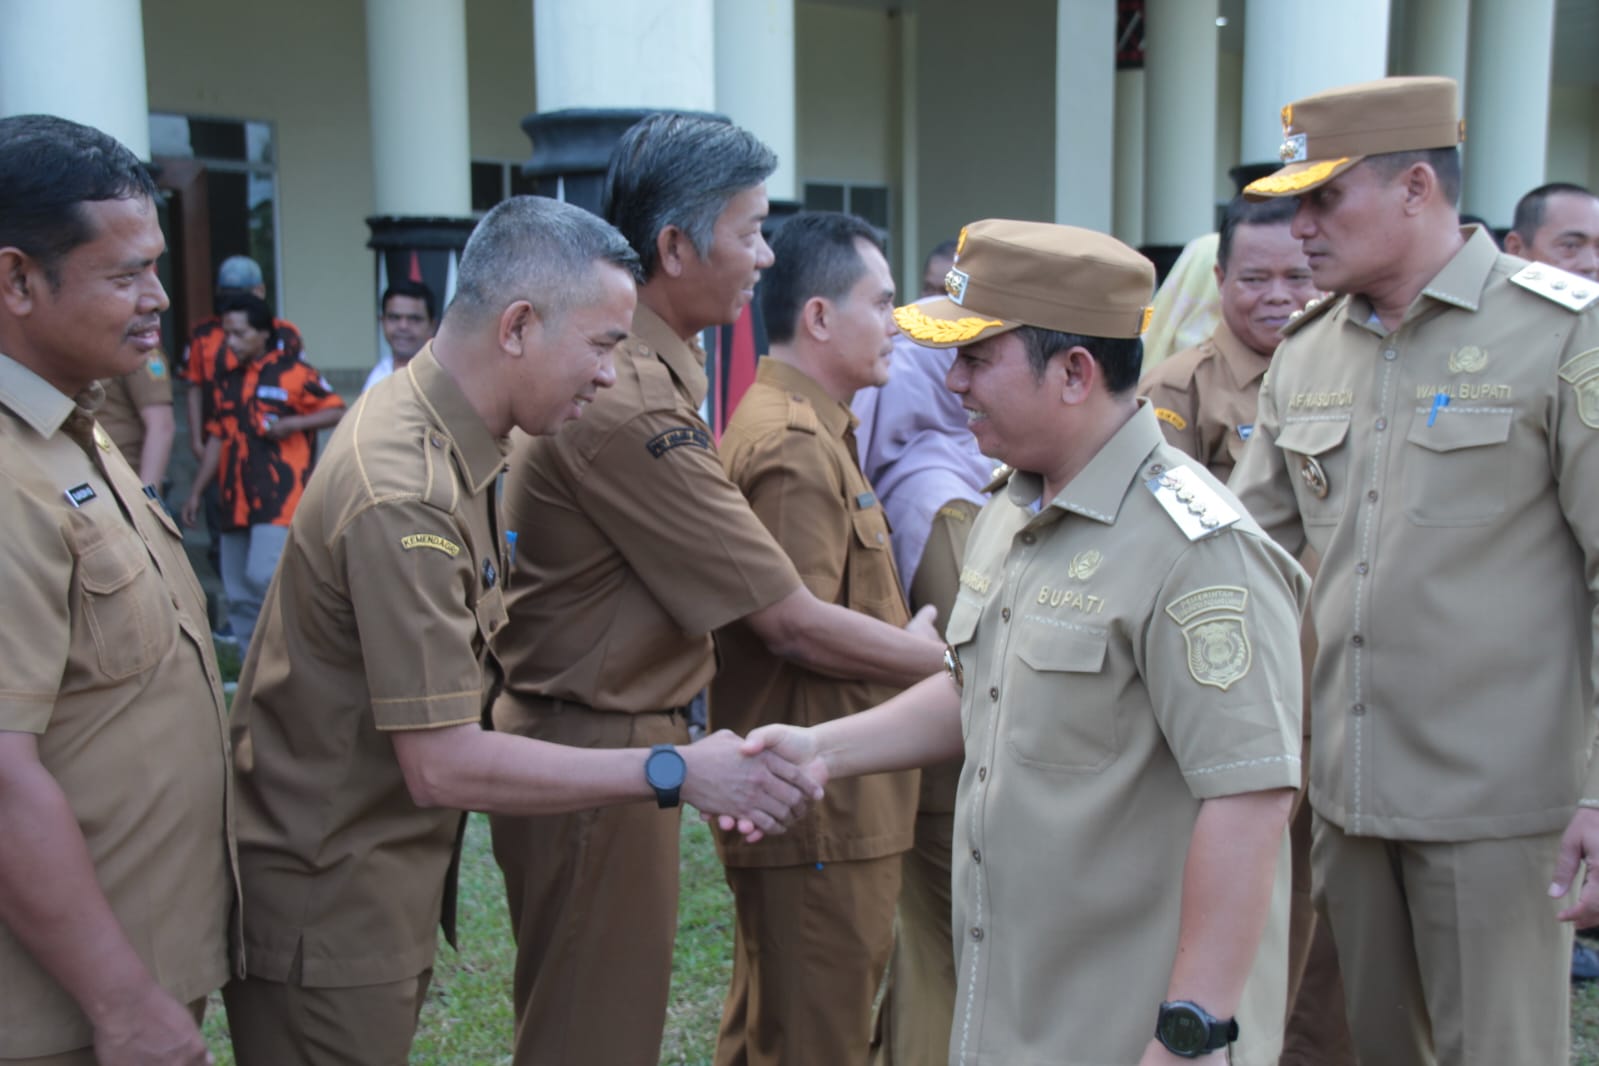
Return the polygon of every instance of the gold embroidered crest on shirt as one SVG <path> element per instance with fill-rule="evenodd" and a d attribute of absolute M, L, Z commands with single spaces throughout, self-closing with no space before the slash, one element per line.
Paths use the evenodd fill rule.
<path fill-rule="evenodd" d="M 459 554 L 461 550 L 460 546 L 446 538 L 435 534 L 425 533 L 414 533 L 401 537 L 401 545 L 403 549 L 408 550 L 419 548 L 428 548 L 445 554 L 453 558 Z"/>
<path fill-rule="evenodd" d="M 1102 554 L 1096 550 L 1091 549 L 1075 554 L 1068 567 L 1068 575 L 1077 580 L 1087 580 L 1098 570 L 1103 558 Z"/>
<path fill-rule="evenodd" d="M 1448 360 L 1448 370 L 1452 373 L 1465 373 L 1472 374 L 1480 372 L 1487 367 L 1488 359 L 1486 351 L 1479 347 L 1471 345 L 1467 345 L 1458 349 L 1451 354 Z"/>
<path fill-rule="evenodd" d="M 1583 424 L 1592 429 L 1599 429 L 1599 347 L 1580 354 L 1560 368 L 1559 377 L 1570 384 L 1576 392 L 1578 401 L 1578 413 Z"/>
<path fill-rule="evenodd" d="M 97 422 L 93 428 L 93 438 L 97 446 L 103 451 L 109 453 L 114 447 L 113 443 L 107 432 Z"/>
<path fill-rule="evenodd" d="M 1197 590 L 1168 604 L 1164 610 L 1182 629 L 1187 647 L 1187 663 L 1190 674 L 1196 682 L 1225 690 L 1247 675 L 1252 662 L 1252 649 L 1244 622 L 1248 593 L 1244 588 L 1232 586 L 1212 586 Z"/>

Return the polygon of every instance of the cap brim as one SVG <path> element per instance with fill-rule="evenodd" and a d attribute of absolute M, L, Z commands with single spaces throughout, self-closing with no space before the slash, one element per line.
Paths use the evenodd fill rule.
<path fill-rule="evenodd" d="M 895 309 L 894 316 L 900 331 L 921 345 L 933 348 L 951 348 L 974 343 L 983 339 L 1019 328 L 1024 323 L 979 315 L 947 298 L 934 296 Z"/>
<path fill-rule="evenodd" d="M 1279 197 L 1300 195 L 1329 181 L 1361 162 L 1365 156 L 1351 156 L 1337 159 L 1291 163 L 1274 172 L 1247 185 L 1242 192 L 1246 199 L 1256 201 Z"/>

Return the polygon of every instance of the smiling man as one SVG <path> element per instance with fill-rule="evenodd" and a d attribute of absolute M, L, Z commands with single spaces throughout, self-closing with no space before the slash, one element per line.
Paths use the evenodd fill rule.
<path fill-rule="evenodd" d="M 505 529 L 520 536 L 505 630 L 495 641 L 507 669 L 506 686 L 493 711 L 497 730 L 595 748 L 687 742 L 688 706 L 717 670 L 713 631 L 744 618 L 769 649 L 806 667 L 838 676 L 905 685 L 936 669 L 942 647 L 925 621 L 915 633 L 818 598 L 727 476 L 700 410 L 708 386 L 699 332 L 737 319 L 774 256 L 761 235 L 775 156 L 751 134 L 723 120 L 659 113 L 630 128 L 612 154 L 606 185 L 606 214 L 638 252 L 644 273 L 630 339 L 617 350 L 617 379 L 579 423 L 516 447 L 506 480 Z M 555 817 L 493 818 L 495 855 L 504 873 L 518 955 L 515 978 L 516 1062 L 522 1066 L 651 1066 L 659 1060 L 677 921 L 679 811 L 622 808 Z M 859 520 L 885 530 L 880 506 L 863 502 Z M 661 787 L 659 806 L 676 807 L 676 790 Z"/>
<path fill-rule="evenodd" d="M 389 284 L 381 296 L 380 328 L 389 351 L 373 368 L 363 385 L 363 392 L 408 363 L 434 335 L 437 323 L 436 301 L 432 291 L 424 282 L 402 279 Z"/>

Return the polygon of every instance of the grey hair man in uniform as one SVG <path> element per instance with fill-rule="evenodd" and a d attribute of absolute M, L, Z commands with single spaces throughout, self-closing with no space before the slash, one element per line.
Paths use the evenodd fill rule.
<path fill-rule="evenodd" d="M 1309 579 L 1200 465 L 1164 442 L 1151 406 L 1134 399 L 1154 267 L 1114 238 L 1069 226 L 987 219 L 965 229 L 945 298 L 900 308 L 899 327 L 921 343 L 959 350 L 945 383 L 960 396 L 982 450 L 1015 468 L 973 525 L 948 626 L 947 669 L 874 709 L 807 729 L 774 725 L 751 733 L 746 749 L 774 748 L 823 779 L 896 769 L 965 753 L 956 802 L 953 884 L 958 989 L 949 1063 L 1166 1064 L 1198 1059 L 1274 1065 L 1282 1047 L 1289 882 L 1287 820 L 1300 777 L 1300 617 Z"/>
<path fill-rule="evenodd" d="M 1285 167 L 1248 186 L 1248 197 L 1298 197 L 1294 226 L 1319 289 L 1346 294 L 1311 306 L 1289 326 L 1261 390 L 1256 428 L 1231 481 L 1246 508 L 1290 551 L 1311 545 L 1321 557 L 1312 615 L 1320 646 L 1312 676 L 1313 885 L 1336 942 L 1359 1060 L 1364 1066 L 1567 1061 L 1571 922 L 1599 921 L 1599 879 L 1562 905 L 1580 862 L 1599 855 L 1599 775 L 1591 757 L 1594 720 L 1590 675 L 1599 564 L 1599 282 L 1499 253 L 1482 229 L 1458 227 L 1460 111 L 1449 78 L 1390 78 L 1327 91 L 1283 108 Z"/>

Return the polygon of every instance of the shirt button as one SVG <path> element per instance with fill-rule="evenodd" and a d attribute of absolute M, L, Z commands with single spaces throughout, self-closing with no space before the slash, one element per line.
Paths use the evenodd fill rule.
<path fill-rule="evenodd" d="M 882 544 L 885 540 L 885 534 L 881 532 L 877 532 L 876 537 L 877 543 Z"/>
<path fill-rule="evenodd" d="M 979 926 L 974 926 L 971 930 L 970 935 L 974 941 L 982 941 L 984 934 L 982 928 Z"/>
<path fill-rule="evenodd" d="M 1036 542 L 1036 535 L 1030 532 L 1028 532 L 1021 535 L 1021 539 L 1024 544 L 1031 545 Z"/>
<path fill-rule="evenodd" d="M 1367 494 L 1368 501 L 1376 502 L 1379 495 L 1377 490 L 1370 490 Z"/>
<path fill-rule="evenodd" d="M 1009 621 L 1011 616 L 1011 612 L 1009 608 L 1003 608 L 1001 613 L 1002 621 Z"/>
<path fill-rule="evenodd" d="M 997 687 L 990 687 L 989 693 L 991 700 L 997 701 L 999 692 Z"/>
<path fill-rule="evenodd" d="M 981 781 L 986 780 L 986 767 L 980 767 L 978 773 L 978 779 Z"/>
<path fill-rule="evenodd" d="M 1379 417 L 1375 423 L 1375 429 L 1380 432 L 1386 430 L 1387 426 L 1387 422 L 1386 418 Z"/>
<path fill-rule="evenodd" d="M 974 863 L 981 864 L 981 854 L 979 849 L 972 849 L 972 856 Z"/>
<path fill-rule="evenodd" d="M 443 448 L 445 445 L 445 439 L 440 433 L 433 433 L 430 439 L 433 446 L 437 448 Z"/>
<path fill-rule="evenodd" d="M 1362 562 L 1357 564 L 1356 569 L 1357 573 L 1361 575 L 1366 575 L 1369 571 L 1368 563 Z"/>
<path fill-rule="evenodd" d="M 1384 360 L 1392 361 L 1397 358 L 1397 351 L 1392 349 L 1386 349 L 1383 353 Z"/>
<path fill-rule="evenodd" d="M 1356 646 L 1363 646 L 1364 642 L 1363 635 L 1356 633 L 1351 638 L 1351 643 Z"/>
<path fill-rule="evenodd" d="M 1365 704 L 1361 703 L 1355 703 L 1352 708 L 1352 714 L 1357 717 L 1364 716 L 1366 712 Z"/>

